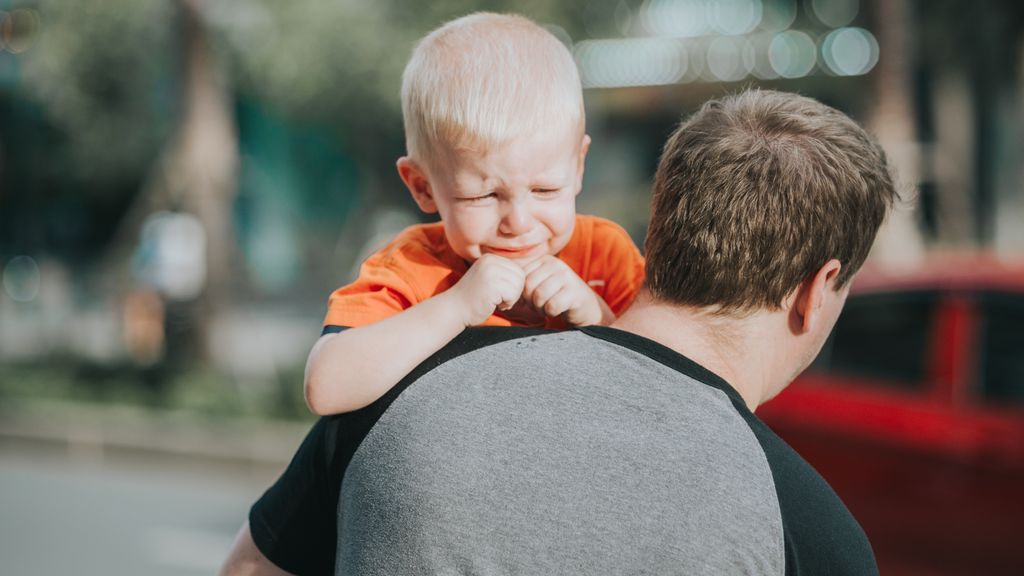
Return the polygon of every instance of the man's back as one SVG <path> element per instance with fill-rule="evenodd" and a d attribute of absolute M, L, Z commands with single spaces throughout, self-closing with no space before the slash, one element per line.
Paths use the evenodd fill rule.
<path fill-rule="evenodd" d="M 302 451 L 283 478 L 254 506 L 250 521 L 257 544 L 277 565 L 304 573 L 299 555 L 336 559 L 337 574 L 458 573 L 660 573 L 755 574 L 818 573 L 827 566 L 833 574 L 873 572 L 873 556 L 862 531 L 825 483 L 748 411 L 737 393 L 718 377 L 659 344 L 622 331 L 594 327 L 580 331 L 541 334 L 514 330 L 476 330 L 467 332 L 368 410 L 323 421 L 317 448 Z M 336 547 L 324 545 L 298 553 L 288 548 L 304 539 L 297 527 L 323 525 L 306 517 L 323 517 L 324 508 L 335 509 Z M 327 477 L 317 483 L 318 504 L 291 502 L 293 494 L 308 494 L 310 470 Z M 281 525 L 283 515 L 293 519 L 290 529 L 270 533 L 262 527 Z"/>

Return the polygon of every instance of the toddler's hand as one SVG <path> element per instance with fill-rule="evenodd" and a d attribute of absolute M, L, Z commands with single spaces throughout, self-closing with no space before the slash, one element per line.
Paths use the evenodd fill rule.
<path fill-rule="evenodd" d="M 558 258 L 548 255 L 526 265 L 524 269 L 526 276 L 522 297 L 551 317 L 566 313 L 567 322 L 574 326 L 608 323 L 615 318 L 607 305 L 568 265 Z"/>
<path fill-rule="evenodd" d="M 523 293 L 525 278 L 525 271 L 511 260 L 491 254 L 485 254 L 474 262 L 466 273 L 449 291 L 460 300 L 466 312 L 465 325 L 470 326 L 481 324 L 493 314 L 496 308 L 500 310 L 508 310 L 519 300 Z"/>

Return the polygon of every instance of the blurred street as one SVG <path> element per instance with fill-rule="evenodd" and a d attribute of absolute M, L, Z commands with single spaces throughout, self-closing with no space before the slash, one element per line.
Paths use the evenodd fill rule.
<path fill-rule="evenodd" d="M 135 441 L 117 445 L 93 434 L 92 441 L 65 441 L 23 421 L 13 426 L 5 422 L 0 433 L 0 553 L 4 574 L 23 576 L 63 574 L 98 575 L 176 575 L 209 574 L 215 573 L 250 506 L 286 464 L 267 457 L 262 461 L 217 457 L 209 444 L 224 443 L 224 438 L 210 437 L 205 454 L 167 453 L 138 430 L 124 429 Z M 281 447 L 297 445 L 299 428 L 282 436 Z M 164 423 L 159 436 L 182 436 Z M 118 437 L 107 432 L 108 440 Z"/>

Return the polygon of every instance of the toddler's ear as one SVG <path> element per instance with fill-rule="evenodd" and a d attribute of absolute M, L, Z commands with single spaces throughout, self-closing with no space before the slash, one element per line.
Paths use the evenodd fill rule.
<path fill-rule="evenodd" d="M 414 200 L 424 213 L 436 213 L 438 209 L 434 200 L 429 179 L 425 171 L 413 160 L 406 155 L 398 159 L 396 166 L 400 177 L 410 192 Z"/>
<path fill-rule="evenodd" d="M 582 181 L 584 170 L 586 157 L 588 152 L 591 141 L 591 136 L 584 134 L 580 145 L 577 171 L 576 178 L 576 187 L 577 195 L 582 189 Z"/>

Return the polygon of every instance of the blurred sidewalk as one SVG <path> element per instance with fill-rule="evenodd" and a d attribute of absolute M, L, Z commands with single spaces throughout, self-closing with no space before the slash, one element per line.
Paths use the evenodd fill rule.
<path fill-rule="evenodd" d="M 44 265 L 42 271 L 43 281 L 39 296 L 31 305 L 21 305 L 0 294 L 0 362 L 35 361 L 60 354 L 96 362 L 115 362 L 127 358 L 123 321 L 123 303 L 117 294 L 108 294 L 84 304 L 76 304 L 75 291 L 65 273 L 55 265 Z M 263 379 L 295 366 L 302 366 L 310 349 L 320 335 L 322 303 L 306 307 L 293 305 L 236 305 L 221 311 L 210 319 L 210 355 L 213 366 L 242 380 Z"/>
<path fill-rule="evenodd" d="M 107 456 L 153 456 L 168 461 L 177 458 L 194 461 L 204 461 L 248 469 L 253 472 L 275 474 L 282 471 L 312 424 L 307 422 L 287 422 L 197 415 L 193 413 L 158 411 L 120 405 L 98 405 L 34 399 L 30 401 L 5 401 L 0 407 L 0 450 L 13 446 L 51 450 L 64 450 L 71 459 L 102 462 Z"/>

